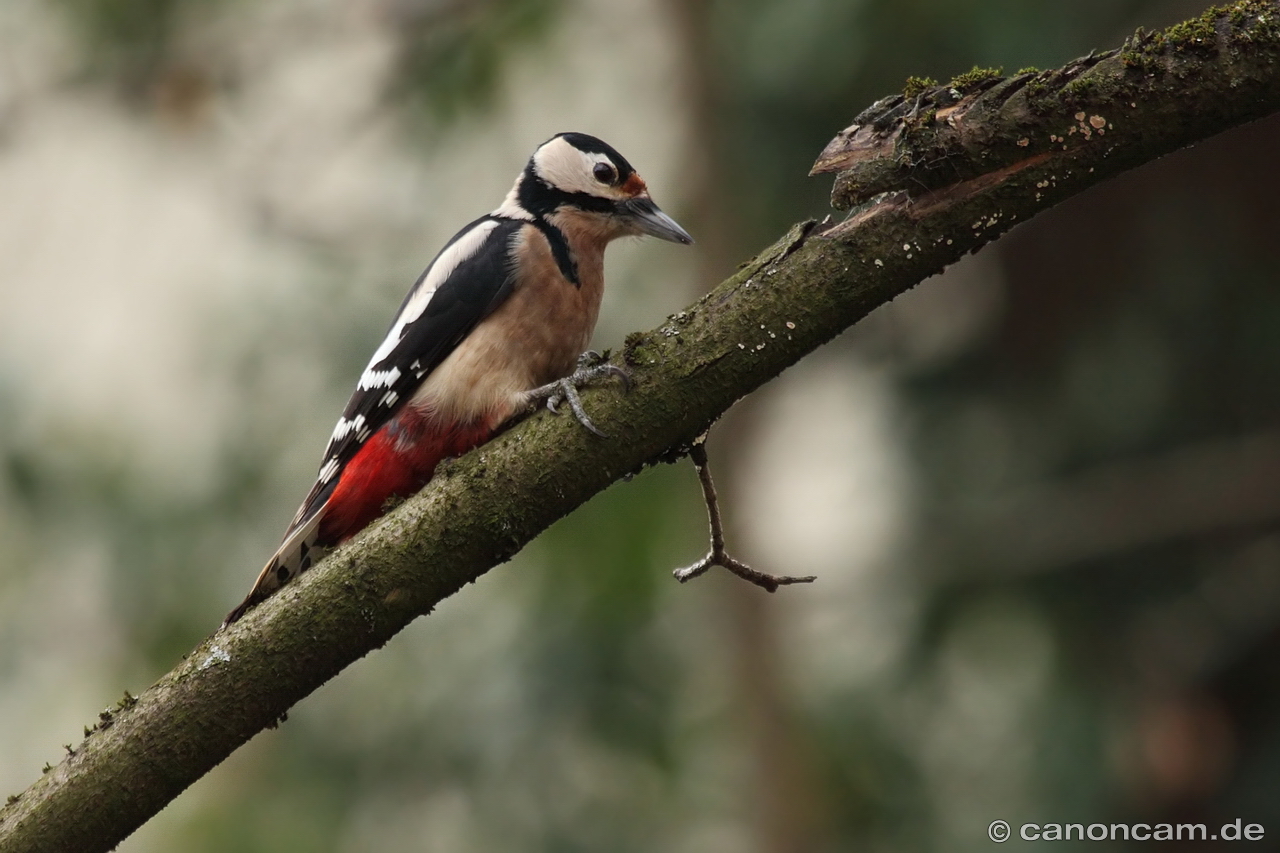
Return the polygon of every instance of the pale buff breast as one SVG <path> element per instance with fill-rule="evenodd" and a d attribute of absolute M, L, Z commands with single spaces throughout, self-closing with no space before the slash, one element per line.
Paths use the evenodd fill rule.
<path fill-rule="evenodd" d="M 603 242 L 575 252 L 580 288 L 565 278 L 558 269 L 545 236 L 531 224 L 520 231 L 515 248 L 521 271 L 507 300 L 473 330 L 429 376 L 411 400 L 414 407 L 450 421 L 471 422 L 484 417 L 496 426 L 525 407 L 525 392 L 571 373 L 579 355 L 588 345 L 598 316 L 603 287 Z M 574 234 L 565 234 L 573 246 Z"/>

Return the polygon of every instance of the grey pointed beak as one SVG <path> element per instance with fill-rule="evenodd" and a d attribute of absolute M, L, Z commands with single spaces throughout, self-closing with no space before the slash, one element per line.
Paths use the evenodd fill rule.
<path fill-rule="evenodd" d="M 695 241 L 677 222 L 665 213 L 648 197 L 629 199 L 619 204 L 620 211 L 634 226 L 639 232 L 667 241 L 685 244 L 691 244 Z"/>

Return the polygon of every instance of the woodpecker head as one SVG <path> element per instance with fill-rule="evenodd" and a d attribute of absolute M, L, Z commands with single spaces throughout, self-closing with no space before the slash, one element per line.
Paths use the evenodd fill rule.
<path fill-rule="evenodd" d="M 542 218 L 552 222 L 559 218 L 571 218 L 581 225 L 588 225 L 605 240 L 623 236 L 644 234 L 689 245 L 694 239 L 651 200 L 645 183 L 626 159 L 608 144 L 588 134 L 568 132 L 559 134 L 538 147 L 497 213 L 523 219 Z"/>

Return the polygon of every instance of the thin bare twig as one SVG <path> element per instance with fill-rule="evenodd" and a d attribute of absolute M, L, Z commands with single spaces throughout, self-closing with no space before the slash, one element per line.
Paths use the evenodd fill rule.
<path fill-rule="evenodd" d="M 711 547 L 707 554 L 692 565 L 674 570 L 673 576 L 682 583 L 703 574 L 713 566 L 721 566 L 740 578 L 773 593 L 779 586 L 814 582 L 817 576 L 776 576 L 758 571 L 730 556 L 726 551 L 723 525 L 716 491 L 709 469 L 709 463 L 705 447 L 706 433 L 692 443 L 689 454 L 697 469 L 708 514 L 711 537 Z"/>

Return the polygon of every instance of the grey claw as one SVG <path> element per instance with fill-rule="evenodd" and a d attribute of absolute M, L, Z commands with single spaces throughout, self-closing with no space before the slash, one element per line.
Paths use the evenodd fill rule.
<path fill-rule="evenodd" d="M 600 369 L 607 375 L 618 378 L 621 382 L 623 387 L 624 393 L 631 391 L 631 377 L 629 372 L 613 364 L 604 364 Z"/>
<path fill-rule="evenodd" d="M 578 357 L 577 368 L 573 374 L 531 391 L 528 400 L 535 405 L 539 401 L 544 401 L 547 408 L 554 414 L 558 414 L 560 405 L 567 402 L 580 424 L 593 434 L 603 438 L 609 437 L 592 423 L 585 411 L 577 390 L 578 386 L 610 377 L 620 379 L 625 391 L 629 391 L 631 386 L 629 373 L 624 369 L 608 362 L 598 363 L 602 358 L 598 352 L 586 351 Z"/>
<path fill-rule="evenodd" d="M 581 425 L 586 429 L 595 435 L 603 439 L 607 439 L 611 437 L 606 433 L 596 428 L 592 422 L 584 416 L 580 421 Z"/>
<path fill-rule="evenodd" d="M 565 379 L 560 382 L 574 415 L 582 426 L 594 434 L 602 438 L 608 438 L 608 435 L 596 428 L 587 415 L 582 405 L 580 398 L 572 381 Z"/>

